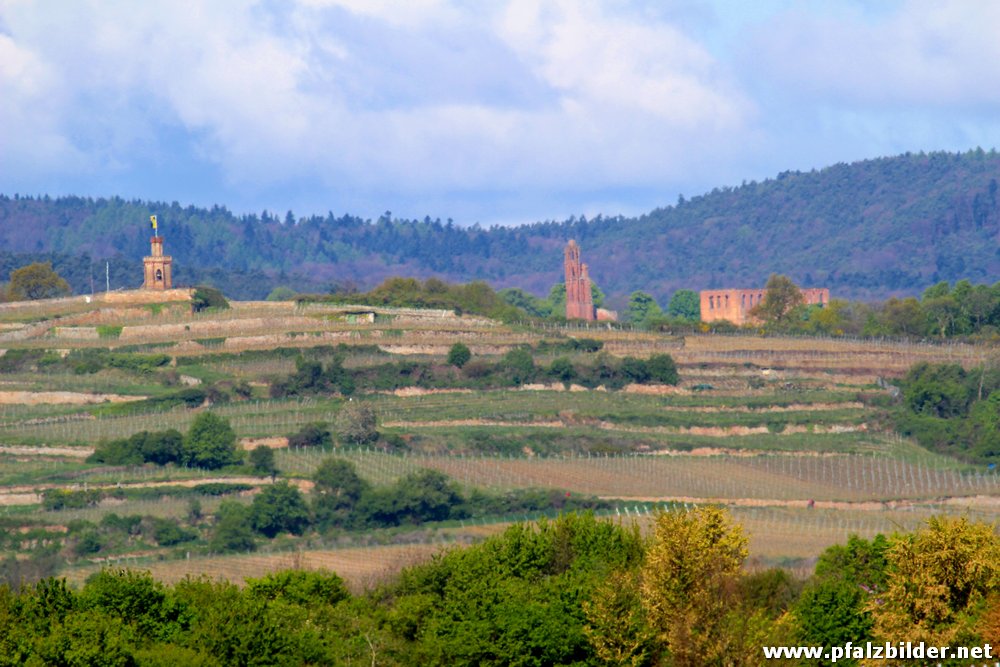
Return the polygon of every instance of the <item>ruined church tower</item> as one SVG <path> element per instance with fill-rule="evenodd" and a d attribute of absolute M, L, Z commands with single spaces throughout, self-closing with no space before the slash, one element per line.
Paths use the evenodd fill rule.
<path fill-rule="evenodd" d="M 596 320 L 596 314 L 593 302 L 590 282 L 587 265 L 581 263 L 580 256 L 580 249 L 574 240 L 570 240 L 565 249 L 565 258 L 564 262 L 565 274 L 566 302 L 566 319 Z"/>
<path fill-rule="evenodd" d="M 151 255 L 144 257 L 144 280 L 143 289 L 156 290 L 167 290 L 172 288 L 172 278 L 171 273 L 172 257 L 163 254 L 163 236 L 158 235 L 156 215 L 150 217 L 153 234 L 151 241 Z"/>

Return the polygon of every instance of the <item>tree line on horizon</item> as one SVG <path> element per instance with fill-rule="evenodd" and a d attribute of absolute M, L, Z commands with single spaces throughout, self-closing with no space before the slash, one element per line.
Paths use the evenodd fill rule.
<path fill-rule="evenodd" d="M 402 219 L 387 211 L 375 220 L 349 215 L 280 215 L 267 211 L 238 215 L 221 206 L 202 208 L 171 203 L 111 198 L 0 196 L 0 274 L 33 261 L 51 261 L 78 294 L 102 287 L 107 261 L 115 289 L 141 284 L 140 258 L 149 250 L 148 215 L 158 214 L 178 284 L 210 283 L 236 298 L 262 298 L 277 285 L 293 285 L 298 291 L 324 291 L 351 284 L 363 291 L 400 272 L 422 279 L 435 276 L 454 283 L 481 279 L 499 288 L 516 286 L 538 295 L 559 279 L 563 247 L 570 238 L 577 239 L 592 273 L 611 295 L 626 295 L 641 287 L 663 302 L 676 290 L 761 286 L 772 272 L 788 275 L 806 286 L 824 286 L 854 299 L 884 299 L 887 294 L 908 295 L 942 281 L 984 281 L 1000 272 L 1000 205 L 997 201 L 1000 154 L 977 149 L 963 153 L 904 154 L 806 172 L 783 172 L 773 179 L 717 189 L 635 217 L 580 217 L 508 227 L 463 226 L 436 218 Z"/>
<path fill-rule="evenodd" d="M 919 297 L 891 298 L 878 304 L 832 298 L 828 304 L 806 304 L 798 286 L 787 276 L 773 274 L 766 284 L 764 299 L 749 313 L 755 320 L 740 327 L 724 321 L 702 322 L 699 293 L 685 289 L 675 291 L 664 309 L 650 293 L 635 290 L 629 297 L 626 309 L 619 314 L 623 323 L 644 328 L 677 331 L 733 331 L 740 329 L 762 332 L 813 335 L 946 339 L 956 337 L 990 340 L 1000 337 L 1000 284 L 974 284 L 964 278 L 953 285 L 943 281 L 928 288 Z M 267 299 L 394 307 L 435 308 L 480 315 L 508 322 L 535 320 L 565 321 L 565 284 L 556 282 L 544 299 L 517 288 L 506 288 L 496 291 L 484 281 L 453 285 L 434 277 L 423 281 L 413 278 L 391 277 L 366 293 L 342 287 L 330 294 L 300 294 L 283 285 L 271 290 Z M 29 300 L 65 296 L 71 292 L 68 282 L 47 263 L 36 262 L 10 271 L 10 280 L 0 288 L 0 300 Z M 192 307 L 196 309 L 229 307 L 222 290 L 200 285 Z M 593 303 L 599 308 L 605 301 L 604 291 L 592 282 Z"/>

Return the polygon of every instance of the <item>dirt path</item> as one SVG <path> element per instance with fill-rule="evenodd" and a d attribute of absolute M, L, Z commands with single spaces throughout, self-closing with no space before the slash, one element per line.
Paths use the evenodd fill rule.
<path fill-rule="evenodd" d="M 39 405 L 43 404 L 60 405 L 87 405 L 91 404 L 127 402 L 143 400 L 146 396 L 137 396 L 114 394 L 98 394 L 63 391 L 0 391 L 0 404 L 19 405 Z"/>
<path fill-rule="evenodd" d="M 568 425 L 560 420 L 546 421 L 534 421 L 518 422 L 482 419 L 466 419 L 464 420 L 410 421 L 388 421 L 383 423 L 382 427 L 402 427 L 425 428 L 471 426 L 516 427 L 562 428 Z"/>
<path fill-rule="evenodd" d="M 388 421 L 383 423 L 383 427 L 406 428 L 443 428 L 469 426 L 504 427 L 559 428 L 566 428 L 574 426 L 585 426 L 597 428 L 601 430 L 633 433 L 687 435 L 719 437 L 733 437 L 768 434 L 777 436 L 806 433 L 844 433 L 867 432 L 868 428 L 866 424 L 788 425 L 779 432 L 772 432 L 767 425 L 714 427 L 705 426 L 677 427 L 666 426 L 654 427 L 631 426 L 602 421 L 590 420 L 585 417 L 571 420 L 523 421 L 511 421 L 480 419 L 413 421 Z"/>
<path fill-rule="evenodd" d="M 54 456 L 78 458 L 85 458 L 91 455 L 95 451 L 93 447 L 27 446 L 0 445 L 0 454 L 9 454 L 17 456 Z M 237 444 L 243 449 L 248 451 L 260 446 L 267 446 L 273 449 L 288 448 L 288 437 L 263 437 L 259 438 L 241 438 Z"/>
<path fill-rule="evenodd" d="M 845 402 L 841 403 L 803 403 L 780 406 L 763 406 L 759 407 L 745 406 L 732 406 L 728 407 L 708 406 L 685 407 L 681 406 L 662 406 L 661 410 L 673 412 L 720 413 L 765 413 L 804 412 L 817 412 L 854 409 L 863 409 L 864 405 L 858 402 Z"/>
<path fill-rule="evenodd" d="M 55 446 L 51 447 L 45 446 L 40 447 L 26 446 L 0 445 L 0 454 L 8 454 L 18 456 L 53 456 L 77 458 L 85 458 L 90 456 L 95 450 L 91 447 L 63 447 Z"/>
<path fill-rule="evenodd" d="M 849 455 L 842 452 L 833 452 L 798 450 L 750 449 L 723 448 L 719 447 L 698 447 L 689 450 L 677 449 L 654 450 L 646 453 L 655 456 L 666 456 L 715 457 L 744 457 L 749 458 L 763 456 L 772 457 L 776 456 L 837 458 Z"/>
<path fill-rule="evenodd" d="M 703 498 L 679 496 L 665 496 L 661 497 L 643 496 L 600 496 L 605 500 L 619 500 L 625 502 L 661 503 L 672 502 L 695 504 L 716 504 L 743 507 L 767 507 L 831 509 L 842 510 L 881 511 L 908 509 L 946 504 L 951 506 L 1000 508 L 1000 497 L 980 496 L 953 497 L 931 500 L 897 500 L 875 501 L 829 501 L 801 499 L 792 500 L 747 498 Z"/>
<path fill-rule="evenodd" d="M 242 476 L 238 477 L 224 477 L 138 482 L 126 482 L 118 484 L 88 484 L 77 483 L 72 485 L 64 484 L 47 484 L 8 486 L 0 489 L 0 506 L 10 506 L 42 503 L 42 496 L 39 492 L 56 488 L 71 490 L 91 489 L 98 490 L 173 487 L 193 487 L 205 484 L 217 483 L 246 484 L 258 488 L 272 483 L 271 478 L 261 477 Z M 286 480 L 304 492 L 308 492 L 312 487 L 312 482 L 308 480 L 297 480 Z"/>

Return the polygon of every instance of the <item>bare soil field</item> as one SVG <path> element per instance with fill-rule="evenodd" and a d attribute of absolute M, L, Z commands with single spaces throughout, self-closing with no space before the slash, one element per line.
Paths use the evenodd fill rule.
<path fill-rule="evenodd" d="M 105 403 L 116 403 L 143 400 L 145 396 L 137 396 L 113 394 L 97 394 L 63 391 L 42 391 L 38 392 L 26 391 L 0 391 L 0 404 L 17 405 L 40 405 L 44 404 L 59 405 L 87 405 Z"/>

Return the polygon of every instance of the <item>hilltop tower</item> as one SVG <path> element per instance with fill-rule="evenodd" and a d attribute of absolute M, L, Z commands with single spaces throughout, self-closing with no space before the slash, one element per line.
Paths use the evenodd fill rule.
<path fill-rule="evenodd" d="M 154 290 L 167 290 L 172 288 L 172 277 L 171 273 L 172 257 L 163 254 L 163 236 L 158 235 L 156 215 L 150 217 L 153 233 L 151 240 L 151 255 L 144 258 L 144 278 L 143 289 Z"/>
<path fill-rule="evenodd" d="M 566 318 L 593 321 L 597 319 L 592 296 L 591 285 L 587 265 L 580 262 L 580 249 L 574 240 L 570 240 L 565 249 L 565 258 L 564 262 L 565 274 L 566 302 Z"/>

